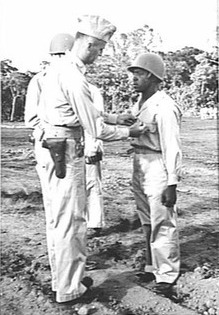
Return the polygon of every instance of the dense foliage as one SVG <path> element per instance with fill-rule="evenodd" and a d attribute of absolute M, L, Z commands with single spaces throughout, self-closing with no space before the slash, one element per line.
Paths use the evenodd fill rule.
<path fill-rule="evenodd" d="M 1 92 L 2 102 L 1 115 L 2 119 L 13 121 L 16 120 L 23 120 L 24 115 L 24 111 L 25 97 L 27 89 L 28 84 L 33 74 L 34 73 L 24 73 L 18 72 L 18 68 L 11 66 L 11 60 L 2 60 L 1 63 Z"/>
<path fill-rule="evenodd" d="M 198 114 L 201 107 L 208 106 L 215 107 L 218 103 L 218 78 L 217 74 L 218 63 L 217 46 L 211 53 L 205 52 L 193 47 L 186 47 L 178 51 L 165 53 L 159 50 L 163 41 L 150 27 L 146 25 L 141 28 L 126 34 L 117 34 L 112 41 L 108 44 L 102 57 L 99 57 L 95 63 L 89 66 L 87 73 L 88 80 L 100 88 L 105 102 L 105 110 L 117 112 L 127 109 L 136 101 L 138 95 L 132 90 L 132 86 L 127 68 L 136 55 L 142 52 L 158 52 L 163 58 L 166 65 L 166 73 L 163 87 L 182 107 L 184 111 L 191 110 Z M 1 80 L 2 110 L 1 114 L 2 120 L 23 120 L 24 112 L 25 96 L 28 84 L 34 73 L 30 72 L 24 73 L 19 72 L 17 68 L 13 66 L 11 60 L 3 60 L 1 63 Z"/>

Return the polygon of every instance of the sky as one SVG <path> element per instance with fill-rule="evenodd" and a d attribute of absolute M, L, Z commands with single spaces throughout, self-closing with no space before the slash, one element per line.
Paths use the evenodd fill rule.
<path fill-rule="evenodd" d="M 65 32 L 73 34 L 78 16 L 85 14 L 97 14 L 102 16 L 117 26 L 117 31 L 126 33 L 141 27 L 146 24 L 159 34 L 163 42 L 162 51 L 174 51 L 189 46 L 205 50 L 211 50 L 216 43 L 215 38 L 217 22 L 217 0 L 107 0 L 0 0 L 0 59 L 11 59 L 13 65 L 17 67 L 20 71 L 37 71 L 41 61 L 48 58 L 49 43 L 54 35 Z"/>

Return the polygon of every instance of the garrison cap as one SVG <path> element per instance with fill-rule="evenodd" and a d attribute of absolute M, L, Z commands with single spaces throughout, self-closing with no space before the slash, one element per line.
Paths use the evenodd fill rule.
<path fill-rule="evenodd" d="M 78 26 L 77 31 L 83 34 L 94 37 L 105 42 L 109 41 L 112 36 L 116 30 L 116 27 L 113 25 L 107 20 L 99 16 L 95 15 L 84 15 L 78 18 Z"/>

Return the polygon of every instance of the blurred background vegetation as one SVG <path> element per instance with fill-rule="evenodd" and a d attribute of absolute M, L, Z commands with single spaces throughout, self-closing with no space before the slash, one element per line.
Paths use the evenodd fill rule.
<path fill-rule="evenodd" d="M 202 107 L 215 108 L 218 106 L 218 46 L 212 47 L 211 52 L 204 51 L 193 47 L 185 47 L 174 52 L 167 52 L 157 51 L 156 47 L 160 47 L 162 40 L 148 25 L 142 27 L 126 34 L 119 33 L 114 36 L 112 41 L 107 45 L 102 57 L 99 57 L 95 63 L 89 66 L 87 77 L 89 81 L 99 87 L 104 98 L 106 111 L 115 112 L 121 112 L 131 107 L 137 98 L 137 94 L 132 90 L 132 85 L 127 68 L 135 57 L 140 53 L 145 52 L 155 52 L 160 54 L 164 60 L 166 65 L 166 72 L 165 79 L 162 85 L 166 92 L 175 99 L 182 108 L 185 114 L 198 116 Z M 1 121 L 24 121 L 24 113 L 25 99 L 28 83 L 35 73 L 30 71 L 25 73 L 19 72 L 15 65 L 13 65 L 11 60 L 6 59 L 1 61 Z M 41 68 L 48 66 L 49 62 L 42 59 Z"/>

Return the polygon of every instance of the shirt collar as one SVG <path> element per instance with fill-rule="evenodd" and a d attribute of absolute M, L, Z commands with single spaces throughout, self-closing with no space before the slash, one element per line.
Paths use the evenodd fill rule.
<path fill-rule="evenodd" d="M 78 69 L 83 73 L 81 74 L 85 74 L 87 70 L 85 65 L 82 61 L 81 59 L 76 56 L 73 58 L 73 62 L 77 65 Z"/>
<path fill-rule="evenodd" d="M 144 102 L 141 108 L 147 107 L 152 105 L 156 103 L 158 97 L 159 99 L 160 95 L 161 93 L 162 95 L 162 91 L 158 91 L 160 90 L 157 91 L 150 97 Z M 139 106 L 140 100 L 141 99 L 139 96 L 138 102 L 138 106 Z"/>

